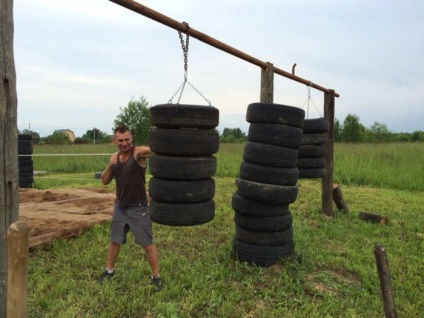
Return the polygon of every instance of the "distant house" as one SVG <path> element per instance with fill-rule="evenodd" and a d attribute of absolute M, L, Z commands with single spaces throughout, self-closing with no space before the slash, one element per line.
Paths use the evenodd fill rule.
<path fill-rule="evenodd" d="M 73 131 L 69 129 L 62 129 L 58 130 L 55 130 L 54 133 L 62 133 L 66 135 L 67 137 L 68 135 L 69 140 L 72 142 L 76 141 L 75 140 L 75 135 Z"/>

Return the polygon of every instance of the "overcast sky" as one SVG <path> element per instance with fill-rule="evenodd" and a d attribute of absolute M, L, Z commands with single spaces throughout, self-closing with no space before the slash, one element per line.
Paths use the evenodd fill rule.
<path fill-rule="evenodd" d="M 393 132 L 410 132 L 424 129 L 424 1 L 376 0 L 324 0 L 217 0 L 213 1 L 187 0 L 140 0 L 138 2 L 175 20 L 188 23 L 193 28 L 265 62 L 269 62 L 290 73 L 295 62 L 297 75 L 324 87 L 333 89 L 341 95 L 336 100 L 336 118 L 343 121 L 347 114 L 357 114 L 362 124 L 369 128 L 374 122 L 384 123 Z M 111 134 L 114 119 L 130 100 L 144 96 L 151 106 L 168 102 L 184 81 L 183 54 L 177 31 L 107 0 L 14 0 L 14 46 L 18 99 L 18 126 L 20 130 L 29 128 L 44 137 L 57 129 L 72 129 L 78 137 L 94 127 Z M 260 68 L 199 41 L 191 37 L 188 55 L 188 81 L 220 110 L 220 132 L 225 127 L 246 130 L 245 113 L 248 104 L 260 100 Z M 323 93 L 308 87 L 275 74 L 274 91 L 274 102 L 304 108 L 309 119 L 323 116 Z M 195 90 L 187 86 L 179 103 L 208 105 Z"/>

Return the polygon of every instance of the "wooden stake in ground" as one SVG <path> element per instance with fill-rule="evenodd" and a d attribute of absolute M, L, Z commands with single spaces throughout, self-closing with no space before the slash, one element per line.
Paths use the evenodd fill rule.
<path fill-rule="evenodd" d="M 381 245 L 377 244 L 374 249 L 380 283 L 384 306 L 384 310 L 386 318 L 396 318 L 397 316 L 394 300 L 394 293 L 389 273 L 388 261 L 387 260 L 385 248 Z"/>
<path fill-rule="evenodd" d="M 333 199 L 338 209 L 346 213 L 348 212 L 348 208 L 343 198 L 343 195 L 340 187 L 338 184 L 334 184 L 333 187 Z"/>
<path fill-rule="evenodd" d="M 23 318 L 27 317 L 27 301 L 28 261 L 29 257 L 28 252 L 28 227 L 26 223 L 22 221 L 18 221 L 11 224 L 8 230 L 8 282 L 7 305 L 7 317 Z"/>

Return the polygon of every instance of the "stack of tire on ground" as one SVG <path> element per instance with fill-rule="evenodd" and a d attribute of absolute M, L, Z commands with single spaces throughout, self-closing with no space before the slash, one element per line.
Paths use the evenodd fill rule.
<path fill-rule="evenodd" d="M 215 183 L 212 177 L 215 173 L 217 164 L 216 159 L 213 155 L 219 150 L 219 135 L 215 128 L 219 122 L 219 109 L 209 106 L 178 104 L 162 104 L 151 107 L 150 121 L 152 125 L 157 126 L 150 133 L 149 139 L 150 148 L 155 154 L 149 161 L 150 174 L 154 177 L 149 180 L 149 194 L 151 198 L 149 208 L 151 220 L 159 224 L 174 226 L 189 226 L 203 224 L 213 220 L 215 213 L 215 204 L 213 199 L 215 192 Z"/>
<path fill-rule="evenodd" d="M 325 176 L 325 161 L 326 149 L 327 133 L 329 128 L 329 124 L 327 120 L 323 118 L 316 118 L 312 119 L 305 119 L 304 121 L 302 141 L 299 150 L 298 160 L 299 178 L 321 178 Z"/>
<path fill-rule="evenodd" d="M 32 142 L 32 134 L 18 134 L 18 151 L 19 173 L 19 188 L 32 188 L 33 184 L 33 164 L 32 155 L 33 151 Z"/>
<path fill-rule="evenodd" d="M 253 103 L 248 105 L 246 119 L 249 123 L 248 140 L 245 145 L 243 153 L 243 160 L 240 167 L 240 178 L 236 180 L 237 189 L 232 198 L 232 207 L 234 211 L 235 233 L 233 240 L 232 256 L 237 260 L 251 264 L 265 267 L 273 265 L 282 257 L 294 254 L 294 247 L 292 221 L 292 214 L 288 206 L 296 200 L 298 191 L 296 184 L 298 179 L 297 158 L 302 135 L 302 129 L 305 113 L 302 109 L 290 106 L 275 104 Z"/>

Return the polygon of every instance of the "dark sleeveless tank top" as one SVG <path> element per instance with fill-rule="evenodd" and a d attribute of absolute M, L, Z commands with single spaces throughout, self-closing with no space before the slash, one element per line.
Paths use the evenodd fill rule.
<path fill-rule="evenodd" d="M 112 169 L 116 182 L 116 195 L 115 204 L 121 207 L 147 206 L 147 199 L 145 185 L 145 176 L 146 168 L 141 167 L 134 158 L 134 147 L 131 151 L 129 158 L 126 163 L 121 163 L 119 159 L 121 154 L 118 154 L 118 162 L 114 165 Z"/>

